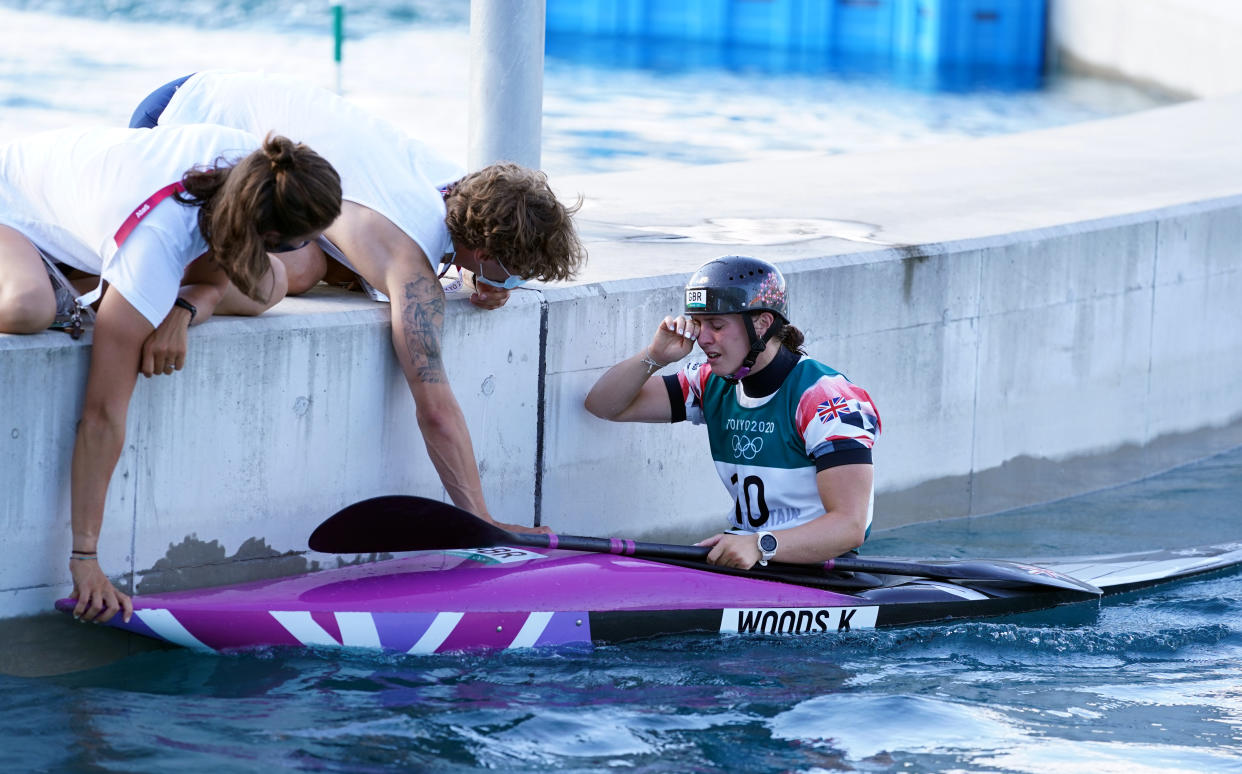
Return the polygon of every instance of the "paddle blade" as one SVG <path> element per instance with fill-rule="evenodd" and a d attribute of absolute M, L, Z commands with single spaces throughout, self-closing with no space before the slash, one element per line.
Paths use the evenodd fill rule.
<path fill-rule="evenodd" d="M 373 498 L 347 506 L 320 524 L 312 533 L 308 542 L 312 550 L 327 553 L 368 553 L 484 547 L 511 541 L 511 534 L 450 504 L 415 496 L 393 495 Z"/>

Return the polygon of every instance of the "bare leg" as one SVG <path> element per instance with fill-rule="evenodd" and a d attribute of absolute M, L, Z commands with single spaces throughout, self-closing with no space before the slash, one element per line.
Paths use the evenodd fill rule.
<path fill-rule="evenodd" d="M 42 259 L 33 244 L 17 230 L 0 224 L 0 333 L 36 333 L 48 328 L 55 319 L 56 311 L 55 294 Z"/>
<path fill-rule="evenodd" d="M 214 310 L 214 315 L 257 316 L 268 310 L 287 295 L 288 280 L 285 264 L 273 255 L 271 262 L 271 289 L 262 301 L 257 301 L 240 292 L 236 286 L 229 282 L 221 300 Z"/>
<path fill-rule="evenodd" d="M 285 265 L 288 279 L 288 295 L 299 295 L 313 288 L 324 278 L 327 271 L 327 257 L 317 243 L 313 242 L 298 250 L 276 255 Z"/>
<path fill-rule="evenodd" d="M 271 255 L 273 269 L 276 273 L 278 284 L 283 283 L 288 290 L 278 296 L 269 297 L 268 302 L 261 303 L 247 297 L 230 282 L 214 313 L 218 315 L 255 316 L 269 309 L 286 295 L 299 295 L 314 287 L 323 279 L 327 269 L 327 258 L 318 245 L 313 242 L 300 250 Z M 188 273 L 183 283 L 190 280 Z"/>

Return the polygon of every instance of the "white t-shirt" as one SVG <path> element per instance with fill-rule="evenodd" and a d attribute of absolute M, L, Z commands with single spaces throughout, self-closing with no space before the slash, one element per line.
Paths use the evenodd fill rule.
<path fill-rule="evenodd" d="M 51 258 L 100 277 L 157 327 L 173 305 L 186 267 L 209 249 L 196 223 L 198 208 L 182 204 L 170 195 L 145 214 L 119 248 L 115 240 L 119 229 L 151 196 L 178 180 L 194 165 L 210 166 L 219 160 L 232 164 L 259 147 L 259 139 L 248 133 L 223 127 L 204 125 L 150 129 L 77 128 L 57 130 L 25 137 L 0 147 L 0 222 L 18 230 Z"/>
<path fill-rule="evenodd" d="M 343 199 L 368 207 L 387 218 L 417 243 L 434 268 L 453 246 L 444 222 L 446 212 L 439 189 L 461 177 L 463 170 L 395 127 L 334 94 L 291 77 L 273 74 L 206 71 L 191 76 L 174 94 L 159 119 L 159 125 L 210 123 L 241 129 L 262 138 L 272 131 L 309 146 L 332 164 L 341 177 Z"/>

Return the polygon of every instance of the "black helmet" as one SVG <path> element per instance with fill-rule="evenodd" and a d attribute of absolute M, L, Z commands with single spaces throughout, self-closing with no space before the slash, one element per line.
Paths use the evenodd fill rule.
<path fill-rule="evenodd" d="M 779 270 L 772 264 L 757 258 L 741 256 L 726 256 L 709 262 L 698 268 L 685 288 L 685 314 L 741 314 L 750 342 L 750 348 L 740 368 L 732 374 L 722 375 L 726 380 L 735 381 L 746 377 L 769 340 L 778 335 L 788 321 L 785 281 Z M 762 336 L 757 335 L 750 315 L 746 312 L 769 311 L 777 318 Z"/>
<path fill-rule="evenodd" d="M 779 317 L 781 322 L 788 323 L 788 316 L 784 278 L 775 266 L 761 259 L 743 256 L 726 256 L 711 261 L 697 269 L 685 287 L 685 314 L 728 314 L 755 311 L 770 311 Z"/>

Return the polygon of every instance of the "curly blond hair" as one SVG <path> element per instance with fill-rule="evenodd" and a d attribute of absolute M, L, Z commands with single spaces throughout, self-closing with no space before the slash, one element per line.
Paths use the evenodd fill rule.
<path fill-rule="evenodd" d="M 581 207 L 581 199 L 569 208 L 559 201 L 550 188 L 545 174 L 510 162 L 499 162 L 467 175 L 451 187 L 446 200 L 446 224 L 454 242 L 465 248 L 482 248 L 488 256 L 497 259 L 511 272 L 524 278 L 546 281 L 567 280 L 575 276 L 586 260 L 586 251 L 576 234 L 571 216 Z"/>

